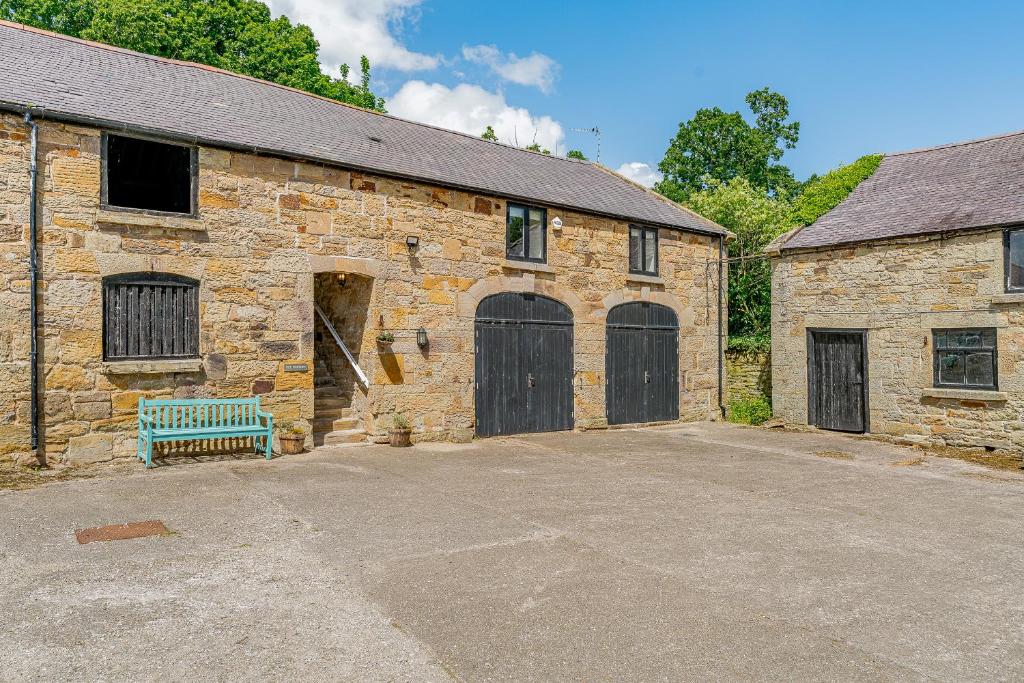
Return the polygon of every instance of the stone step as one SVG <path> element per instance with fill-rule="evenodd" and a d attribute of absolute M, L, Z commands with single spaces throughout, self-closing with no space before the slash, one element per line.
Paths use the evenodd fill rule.
<path fill-rule="evenodd" d="M 330 420 L 353 418 L 359 418 L 351 407 L 343 407 L 327 408 L 319 406 L 314 409 L 314 419 L 319 420 L 323 420 L 332 419 Z"/>
<path fill-rule="evenodd" d="M 360 428 L 358 429 L 339 430 L 327 432 L 314 432 L 313 436 L 314 446 L 326 446 L 344 444 L 361 443 L 366 442 L 366 434 L 364 430 Z"/>
<path fill-rule="evenodd" d="M 348 397 L 342 396 L 334 397 L 318 398 L 314 404 L 314 410 L 317 414 L 322 411 L 345 410 L 351 410 L 351 401 Z"/>
<path fill-rule="evenodd" d="M 361 427 L 361 421 L 358 417 L 352 416 L 343 416 L 323 415 L 317 412 L 312 423 L 314 432 L 325 432 L 355 429 Z"/>
<path fill-rule="evenodd" d="M 343 393 L 340 388 L 335 385 L 325 386 L 315 387 L 315 394 L 316 398 L 343 398 Z"/>

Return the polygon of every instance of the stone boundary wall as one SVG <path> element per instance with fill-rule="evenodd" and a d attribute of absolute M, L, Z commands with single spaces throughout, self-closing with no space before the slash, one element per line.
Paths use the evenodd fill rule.
<path fill-rule="evenodd" d="M 725 356 L 726 382 L 726 404 L 739 400 L 747 400 L 761 397 L 770 400 L 772 390 L 771 367 L 771 354 L 740 351 L 726 351 Z"/>
<path fill-rule="evenodd" d="M 660 280 L 644 281 L 628 276 L 628 223 L 548 206 L 548 263 L 535 267 L 505 261 L 506 200 L 332 167 L 203 147 L 199 149 L 198 218 L 185 220 L 100 208 L 100 129 L 41 121 L 39 155 L 41 430 L 46 458 L 56 462 L 83 462 L 133 454 L 138 397 L 234 397 L 258 394 L 277 419 L 308 427 L 314 413 L 314 275 L 343 271 L 369 278 L 364 327 L 353 348 L 371 382 L 359 415 L 370 434 L 386 430 L 396 409 L 410 416 L 416 439 L 468 439 L 474 429 L 474 311 L 485 295 L 502 291 L 538 292 L 568 304 L 575 315 L 574 393 L 577 428 L 604 427 L 604 315 L 617 302 L 648 300 L 672 306 L 680 320 L 681 417 L 692 421 L 717 418 L 716 237 L 660 230 Z M 0 114 L 0 379 L 7 390 L 0 397 L 0 458 L 29 459 L 28 130 L 19 117 Z M 200 362 L 186 370 L 157 364 L 121 366 L 103 361 L 101 282 L 106 275 L 130 272 L 168 272 L 200 280 Z M 374 338 L 383 329 L 397 338 L 388 354 L 379 353 Z M 429 350 L 418 349 L 414 337 L 421 326 L 429 332 Z M 418 235 L 420 247 L 412 253 L 405 244 L 408 235 Z M 557 216 L 564 224 L 557 232 L 550 223 Z M 309 372 L 286 371 L 304 363 Z"/>

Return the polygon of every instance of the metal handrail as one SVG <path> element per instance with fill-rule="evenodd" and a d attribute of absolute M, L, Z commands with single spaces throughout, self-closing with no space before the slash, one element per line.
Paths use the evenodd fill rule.
<path fill-rule="evenodd" d="M 365 388 L 369 388 L 369 380 L 357 363 L 349 350 L 324 312 L 315 302 L 314 305 L 315 309 L 354 370 L 360 382 Z"/>

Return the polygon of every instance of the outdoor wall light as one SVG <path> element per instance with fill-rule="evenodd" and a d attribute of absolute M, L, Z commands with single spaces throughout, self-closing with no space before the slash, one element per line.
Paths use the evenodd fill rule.
<path fill-rule="evenodd" d="M 419 237 L 416 235 L 408 235 L 406 239 L 406 244 L 409 251 L 412 252 L 418 248 L 419 244 Z"/>
<path fill-rule="evenodd" d="M 347 273 L 340 273 L 336 275 L 336 280 L 340 288 L 341 287 L 345 287 L 347 280 Z"/>
<path fill-rule="evenodd" d="M 422 349 L 428 347 L 428 342 L 427 331 L 422 326 L 417 330 L 416 339 L 418 347 Z"/>

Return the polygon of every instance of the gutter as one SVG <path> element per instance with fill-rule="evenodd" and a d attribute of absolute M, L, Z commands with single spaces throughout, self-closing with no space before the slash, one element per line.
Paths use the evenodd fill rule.
<path fill-rule="evenodd" d="M 508 201 L 538 204 L 554 209 L 560 209 L 688 233 L 717 236 L 725 233 L 716 230 L 682 226 L 587 208 L 556 204 L 541 198 L 506 194 L 496 190 L 472 186 L 352 164 L 329 162 L 321 158 L 266 147 L 246 145 L 197 136 L 184 135 L 160 129 L 115 122 L 99 118 L 49 111 L 44 108 L 21 105 L 7 101 L 0 101 L 0 110 L 43 119 L 92 127 L 117 132 L 133 133 L 188 144 L 223 149 L 257 155 L 269 156 L 403 180 L 416 182 L 500 198 Z"/>
<path fill-rule="evenodd" d="M 37 307 L 38 273 L 37 236 L 38 223 L 37 208 L 37 186 L 38 168 L 37 164 L 38 142 L 38 126 L 30 112 L 26 111 L 24 115 L 24 121 L 30 127 L 29 202 L 29 260 L 30 282 L 30 377 L 31 435 L 31 447 L 34 452 L 38 452 L 39 444 L 38 385 L 38 324 Z"/>

